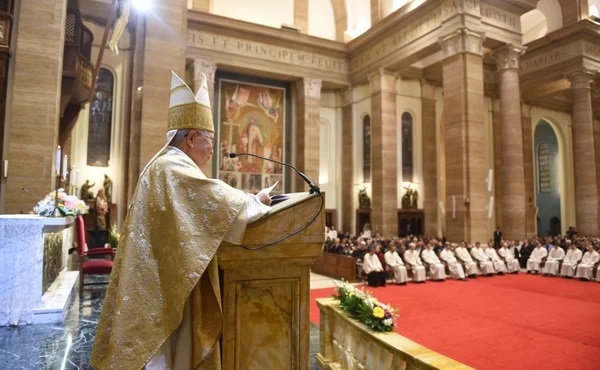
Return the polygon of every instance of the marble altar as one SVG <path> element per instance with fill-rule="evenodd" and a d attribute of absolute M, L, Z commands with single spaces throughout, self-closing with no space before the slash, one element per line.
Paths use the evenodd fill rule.
<path fill-rule="evenodd" d="M 29 215 L 0 215 L 0 326 L 33 324 L 38 323 L 61 322 L 64 317 L 64 311 L 71 296 L 72 288 L 78 278 L 78 272 L 64 271 L 66 267 L 67 250 L 72 239 L 71 227 L 74 223 L 74 218 L 50 218 L 27 214 Z M 62 232 L 62 250 L 59 254 L 59 260 L 53 263 L 58 272 L 58 277 L 52 282 L 48 282 L 49 287 L 46 292 L 43 286 L 44 270 L 44 234 Z"/>

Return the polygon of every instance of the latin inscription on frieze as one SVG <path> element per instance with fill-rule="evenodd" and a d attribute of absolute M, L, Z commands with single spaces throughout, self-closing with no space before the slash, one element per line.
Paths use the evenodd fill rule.
<path fill-rule="evenodd" d="M 352 59 L 351 63 L 351 67 L 353 71 L 364 67 L 381 58 L 397 51 L 411 42 L 428 33 L 440 27 L 441 15 L 441 8 L 439 8 L 423 17 L 409 24 L 404 28 L 393 33 L 389 37 L 369 48 L 364 52 Z"/>
<path fill-rule="evenodd" d="M 211 50 L 260 59 L 279 62 L 304 67 L 317 69 L 330 72 L 341 73 L 348 73 L 348 64 L 346 60 L 341 58 L 332 58 L 317 54 L 294 49 L 231 37 L 227 37 L 220 35 L 202 31 L 192 30 L 188 30 L 188 46 Z"/>
<path fill-rule="evenodd" d="M 479 0 L 446 0 L 442 2 L 441 9 L 441 13 L 444 18 L 451 16 L 458 13 L 470 13 L 478 15 L 480 6 Z"/>
<path fill-rule="evenodd" d="M 570 44 L 570 45 L 559 47 L 551 51 L 541 54 L 533 56 L 528 56 L 526 53 L 522 60 L 521 65 L 522 73 L 527 73 L 549 67 L 575 57 L 578 53 L 574 49 L 578 46 L 574 44 Z"/>
<path fill-rule="evenodd" d="M 584 48 L 583 46 L 584 53 L 585 55 L 596 59 L 600 59 L 600 45 L 593 44 L 589 42 L 584 42 Z"/>
<path fill-rule="evenodd" d="M 516 31 L 520 31 L 521 28 L 520 17 L 516 15 L 497 8 L 492 6 L 488 4 L 481 4 L 481 16 L 484 20 L 493 25 L 497 26 L 501 28 L 507 28 Z"/>

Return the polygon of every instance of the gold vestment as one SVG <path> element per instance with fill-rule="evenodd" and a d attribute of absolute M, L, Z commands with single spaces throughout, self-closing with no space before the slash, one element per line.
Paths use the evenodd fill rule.
<path fill-rule="evenodd" d="M 220 366 L 218 343 L 222 329 L 222 315 L 216 256 L 217 249 L 230 226 L 246 202 L 246 195 L 219 180 L 208 179 L 190 158 L 178 149 L 167 146 L 139 179 L 122 231 L 114 265 L 97 329 L 91 357 L 91 364 L 95 369 L 136 370 L 141 369 L 181 323 L 186 300 L 190 298 L 192 309 L 192 369 L 212 369 Z"/>

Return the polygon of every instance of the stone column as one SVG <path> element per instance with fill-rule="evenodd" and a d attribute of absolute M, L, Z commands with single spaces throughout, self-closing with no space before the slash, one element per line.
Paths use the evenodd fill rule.
<path fill-rule="evenodd" d="M 381 70 L 369 78 L 371 89 L 371 145 L 372 179 L 371 185 L 372 203 L 371 225 L 374 232 L 379 232 L 385 236 L 398 236 L 398 215 L 397 174 L 398 170 L 397 159 L 396 93 L 395 88 L 396 76 Z"/>
<path fill-rule="evenodd" d="M 537 222 L 536 205 L 534 201 L 535 181 L 533 149 L 533 143 L 531 139 L 533 136 L 532 128 L 531 107 L 523 104 L 521 109 L 522 111 L 522 124 L 523 138 L 527 138 L 523 142 L 524 173 L 525 175 L 524 182 L 525 186 L 526 206 L 526 237 L 534 237 L 536 233 Z"/>
<path fill-rule="evenodd" d="M 342 134 L 340 139 L 342 148 L 341 165 L 341 213 L 342 229 L 345 233 L 356 229 L 353 226 L 354 204 L 355 194 L 353 194 L 353 147 L 353 132 L 352 109 L 353 105 L 352 96 L 352 85 L 340 91 L 342 107 Z"/>
<path fill-rule="evenodd" d="M 308 0 L 294 0 L 294 26 L 299 29 L 303 33 L 308 33 L 308 15 L 309 9 Z"/>
<path fill-rule="evenodd" d="M 576 223 L 579 235 L 586 236 L 598 235 L 598 194 L 596 162 L 591 94 L 591 82 L 596 72 L 586 69 L 581 69 L 568 74 L 572 91 L 572 114 L 575 190 Z"/>
<path fill-rule="evenodd" d="M 526 235 L 525 228 L 526 224 L 525 220 L 526 204 L 523 150 L 523 138 L 519 76 L 519 59 L 526 49 L 516 45 L 508 44 L 494 52 L 497 62 L 500 103 L 500 117 L 502 145 L 501 149 L 502 161 L 502 176 L 494 181 L 501 181 L 503 190 L 502 197 L 498 199 L 502 206 L 503 214 L 501 224 L 504 237 L 511 239 L 523 239 Z"/>
<path fill-rule="evenodd" d="M 193 0 L 192 3 L 192 10 L 204 12 L 209 13 L 211 9 L 211 0 Z"/>
<path fill-rule="evenodd" d="M 215 127 L 215 137 L 217 137 L 220 143 L 221 139 L 218 136 L 218 123 L 216 119 L 217 117 L 218 98 L 215 94 L 215 74 L 217 67 L 216 63 L 210 60 L 198 59 L 194 59 L 194 83 L 193 92 L 196 93 L 200 87 L 202 82 L 202 74 L 206 75 L 207 81 L 207 86 L 210 98 L 213 115 L 213 120 Z M 216 177 L 216 172 L 213 167 L 213 159 L 202 168 L 203 173 L 208 177 Z M 218 155 L 220 146 L 217 143 L 213 156 Z"/>
<path fill-rule="evenodd" d="M 443 54 L 444 122 L 445 128 L 446 176 L 446 235 L 449 240 L 464 240 L 469 242 L 484 241 L 489 238 L 487 231 L 487 207 L 489 199 L 486 183 L 487 169 L 484 152 L 486 147 L 484 118 L 485 114 L 483 83 L 483 67 L 482 48 L 483 34 L 461 26 L 440 39 Z"/>
<path fill-rule="evenodd" d="M 187 26 L 187 1 L 178 0 L 166 2 L 155 2 L 152 16 L 146 16 L 144 57 L 140 62 L 143 66 L 143 92 L 142 97 L 140 135 L 141 139 L 139 155 L 140 161 L 140 171 L 165 143 L 166 137 L 168 112 L 170 96 L 171 70 L 175 71 L 180 77 L 185 78 L 185 46 L 186 41 L 180 34 Z"/>
<path fill-rule="evenodd" d="M 303 78 L 296 83 L 297 88 L 298 114 L 296 142 L 297 157 L 297 168 L 316 184 L 318 185 L 320 154 L 320 132 L 319 128 L 320 114 L 320 98 L 322 81 L 317 79 Z M 296 191 L 307 191 L 309 186 L 298 176 L 292 175 L 296 180 Z"/>
<path fill-rule="evenodd" d="M 503 180 L 504 175 L 503 170 L 503 155 L 502 150 L 503 146 L 502 125 L 502 121 L 500 103 L 498 96 L 492 96 L 492 121 L 493 159 L 494 163 L 493 168 L 494 173 L 493 177 L 494 197 L 495 197 L 493 215 L 495 215 L 495 225 L 493 225 L 492 230 L 495 230 L 498 225 L 502 228 L 502 222 L 504 214 L 504 209 L 502 205 L 503 193 Z"/>
<path fill-rule="evenodd" d="M 437 235 L 438 231 L 438 218 L 437 189 L 438 191 L 437 182 L 437 136 L 436 113 L 435 86 L 423 81 L 422 84 L 422 118 L 423 162 L 423 207 L 425 215 L 425 234 Z"/>
<path fill-rule="evenodd" d="M 14 64 L 14 80 L 7 93 L 10 97 L 8 111 L 12 112 L 7 118 L 5 133 L 8 137 L 7 158 L 9 162 L 5 196 L 4 213 L 29 213 L 38 200 L 36 196 L 43 197 L 53 189 L 55 181 L 55 151 L 57 147 L 60 111 L 60 103 L 67 0 L 21 0 L 18 20 L 14 24 L 16 36 L 14 59 L 10 60 Z M 29 189 L 30 193 L 22 191 L 22 187 Z"/>

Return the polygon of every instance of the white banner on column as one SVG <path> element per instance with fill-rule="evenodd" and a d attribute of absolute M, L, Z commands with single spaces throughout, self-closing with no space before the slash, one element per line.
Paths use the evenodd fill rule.
<path fill-rule="evenodd" d="M 490 196 L 488 207 L 488 218 L 491 219 L 493 214 L 494 206 L 494 197 L 492 196 Z"/>

